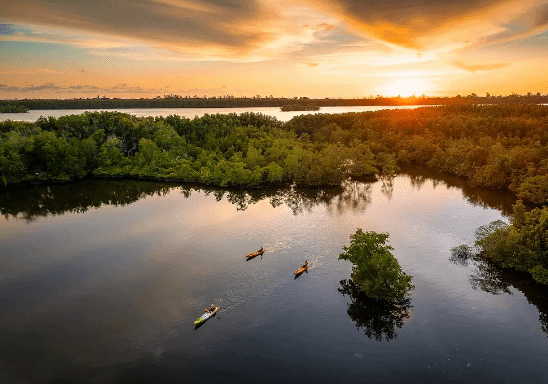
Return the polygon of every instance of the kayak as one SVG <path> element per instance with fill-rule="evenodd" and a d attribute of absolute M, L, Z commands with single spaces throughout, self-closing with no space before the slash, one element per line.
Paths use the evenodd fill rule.
<path fill-rule="evenodd" d="M 215 315 L 216 313 L 220 308 L 221 307 L 214 307 L 215 309 L 211 311 L 205 313 L 196 320 L 194 321 L 194 325 L 197 326 L 201 325 L 206 322 L 209 318 Z"/>
<path fill-rule="evenodd" d="M 261 255 L 265 254 L 264 253 L 264 251 L 262 248 L 254 252 L 247 255 L 246 256 L 248 259 L 251 258 Z"/>
<path fill-rule="evenodd" d="M 307 271 L 308 267 L 308 263 L 306 262 L 302 265 L 303 266 L 295 271 L 295 276 L 299 276 L 300 275 L 305 271 Z"/>

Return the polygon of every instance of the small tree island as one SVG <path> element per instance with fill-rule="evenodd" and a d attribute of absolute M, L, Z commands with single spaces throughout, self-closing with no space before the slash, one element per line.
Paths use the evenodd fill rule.
<path fill-rule="evenodd" d="M 289 104 L 281 106 L 281 111 L 315 111 L 320 110 L 320 107 L 313 104 L 296 103 L 294 104 Z"/>
<path fill-rule="evenodd" d="M 368 297 L 379 300 L 384 300 L 390 302 L 398 302 L 404 300 L 408 292 L 415 287 L 411 282 L 412 277 L 403 272 L 397 260 L 390 252 L 394 249 L 386 243 L 389 235 L 386 233 L 377 233 L 372 231 L 364 232 L 359 228 L 355 233 L 350 236 L 351 241 L 350 245 L 343 247 L 344 252 L 339 255 L 339 259 L 347 260 L 353 263 L 351 278 L 365 293 Z"/>

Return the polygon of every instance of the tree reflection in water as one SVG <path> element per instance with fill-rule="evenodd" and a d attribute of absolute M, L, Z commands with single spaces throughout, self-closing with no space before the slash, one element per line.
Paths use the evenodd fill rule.
<path fill-rule="evenodd" d="M 391 200 L 393 196 L 394 186 L 394 177 L 392 176 L 384 176 L 381 178 L 382 184 L 381 189 L 381 193 L 389 200 Z"/>
<path fill-rule="evenodd" d="M 482 290 L 496 295 L 503 293 L 512 294 L 509 288 L 510 284 L 504 275 L 505 271 L 498 267 L 493 263 L 486 260 L 481 257 L 476 249 L 465 245 L 461 245 L 452 249 L 451 254 L 450 261 L 457 265 L 465 267 L 474 266 L 473 272 L 470 276 L 469 280 L 473 288 Z"/>
<path fill-rule="evenodd" d="M 95 208 L 105 205 L 122 206 L 131 204 L 145 197 L 155 195 L 162 196 L 167 194 L 173 188 L 174 184 L 141 181 L 137 180 L 86 180 L 64 185 L 44 185 L 13 190 L 6 190 L 0 191 L 0 212 L 7 220 L 11 217 L 31 222 L 40 217 L 60 215 L 70 212 L 75 213 L 83 213 Z"/>
<path fill-rule="evenodd" d="M 483 188 L 472 187 L 464 178 L 439 172 L 433 171 L 421 165 L 408 165 L 402 168 L 400 175 L 409 177 L 410 182 L 413 189 L 420 190 L 427 182 L 431 181 L 434 189 L 440 186 L 450 189 L 455 188 L 461 191 L 465 199 L 470 203 L 478 206 L 494 208 L 500 211 L 503 215 L 508 216 L 512 214 L 512 206 L 515 202 L 515 197 L 509 193 L 505 193 L 501 191 L 493 192 L 495 191 Z"/>
<path fill-rule="evenodd" d="M 7 219 L 14 217 L 30 222 L 40 217 L 63 214 L 67 212 L 81 213 L 106 205 L 128 205 L 148 196 L 165 195 L 177 188 L 185 198 L 190 198 L 194 192 L 203 193 L 207 196 L 213 195 L 218 202 L 225 198 L 239 210 L 244 211 L 250 206 L 267 199 L 274 208 L 283 205 L 289 207 L 294 215 L 309 211 L 318 206 L 326 206 L 329 211 L 341 214 L 350 211 L 364 211 L 371 202 L 371 182 L 367 183 L 348 180 L 341 187 L 321 188 L 301 188 L 293 186 L 287 186 L 283 188 L 269 188 L 245 190 L 220 188 L 194 185 L 181 185 L 176 183 L 132 180 L 87 180 L 77 183 L 72 183 L 65 185 L 51 185 L 0 191 L 0 213 Z"/>
<path fill-rule="evenodd" d="M 548 287 L 539 284 L 533 281 L 531 277 L 524 273 L 511 271 L 500 267 L 496 264 L 482 257 L 478 250 L 472 247 L 465 245 L 452 248 L 451 252 L 450 261 L 456 265 L 473 268 L 469 280 L 473 288 L 496 295 L 501 294 L 512 294 L 510 288 L 514 288 L 523 293 L 529 303 L 537 307 L 542 331 L 548 334 Z"/>
<path fill-rule="evenodd" d="M 235 205 L 238 210 L 245 210 L 251 205 L 267 199 L 274 208 L 283 205 L 289 206 L 294 215 L 311 210 L 317 206 L 325 206 L 330 213 L 343 214 L 347 212 L 364 212 L 371 203 L 373 186 L 377 179 L 369 177 L 347 180 L 339 187 L 321 188 L 301 188 L 294 186 L 287 186 L 280 188 L 266 188 L 243 190 L 181 184 L 174 182 L 160 182 L 128 179 L 124 180 L 110 179 L 94 179 L 60 185 L 45 185 L 7 190 L 0 190 L 0 213 L 7 219 L 14 217 L 30 222 L 39 217 L 62 214 L 66 212 L 80 213 L 105 205 L 127 205 L 151 195 L 165 195 L 177 188 L 185 198 L 189 198 L 194 191 L 212 195 L 219 201 L 226 197 L 229 202 Z M 500 210 L 505 214 L 510 214 L 514 200 L 512 196 L 471 187 L 461 178 L 430 171 L 422 167 L 409 166 L 398 176 L 409 177 L 412 188 L 419 189 L 428 181 L 432 181 L 434 187 L 444 185 L 448 188 L 459 188 L 470 203 L 487 207 L 493 207 Z M 394 192 L 394 177 L 384 177 L 380 179 L 381 193 L 390 200 Z"/>
<path fill-rule="evenodd" d="M 396 328 L 402 328 L 406 319 L 410 317 L 410 312 L 412 309 L 411 300 L 407 297 L 399 302 L 391 302 L 369 298 L 352 280 L 340 280 L 341 288 L 337 289 L 345 296 L 347 296 L 352 300 L 348 305 L 347 312 L 349 316 L 355 323 L 357 329 L 363 329 L 365 334 L 370 338 L 379 341 L 383 341 L 383 337 L 387 342 L 397 337 Z"/>

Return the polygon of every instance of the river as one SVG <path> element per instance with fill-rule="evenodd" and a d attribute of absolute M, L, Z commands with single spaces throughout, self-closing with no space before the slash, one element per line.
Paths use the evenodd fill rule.
<path fill-rule="evenodd" d="M 81 114 L 87 111 L 116 111 L 126 113 L 140 117 L 146 117 L 150 116 L 157 117 L 162 116 L 177 115 L 188 118 L 201 117 L 207 114 L 228 114 L 232 113 L 239 114 L 248 112 L 259 113 L 266 115 L 272 116 L 281 121 L 285 122 L 296 116 L 304 114 L 331 113 L 331 114 L 340 113 L 376 111 L 386 109 L 402 109 L 417 108 L 422 106 L 352 106 L 348 107 L 323 107 L 317 111 L 292 111 L 282 112 L 279 107 L 215 108 L 152 108 L 130 109 L 118 109 L 114 110 L 102 109 L 82 109 L 48 110 L 31 110 L 27 113 L 0 113 L 0 121 L 11 120 L 33 122 L 42 116 L 47 117 L 51 116 L 56 118 L 67 115 Z"/>
<path fill-rule="evenodd" d="M 548 376 L 548 292 L 521 277 L 505 273 L 489 265 L 452 261 L 450 247 L 472 243 L 476 227 L 500 219 L 507 221 L 513 200 L 511 196 L 468 187 L 461 179 L 412 168 L 390 180 L 346 183 L 343 188 L 323 190 L 295 189 L 238 191 L 132 180 L 89 180 L 76 183 L 0 192 L 0 234 L 0 376 L 5 383 L 185 383 L 203 381 L 230 383 L 253 382 L 275 383 L 394 382 L 420 383 L 471 382 L 494 383 L 545 383 Z M 390 233 L 389 242 L 404 271 L 412 276 L 415 287 L 407 302 L 391 307 L 376 307 L 353 294 L 348 285 L 352 264 L 336 259 L 357 228 Z M 212 303 L 222 309 L 197 330 L 192 323 Z M 245 255 L 263 246 L 267 253 L 248 261 Z M 307 259 L 310 269 L 296 279 L 293 273 Z"/>

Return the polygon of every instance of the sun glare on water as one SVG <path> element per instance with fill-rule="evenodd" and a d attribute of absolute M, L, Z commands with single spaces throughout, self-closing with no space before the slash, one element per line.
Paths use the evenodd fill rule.
<path fill-rule="evenodd" d="M 405 97 L 414 96 L 419 96 L 430 90 L 431 87 L 428 81 L 423 78 L 413 78 L 400 78 L 393 81 L 389 83 L 385 86 L 379 89 L 379 93 L 384 96 L 391 97 L 400 96 Z"/>

